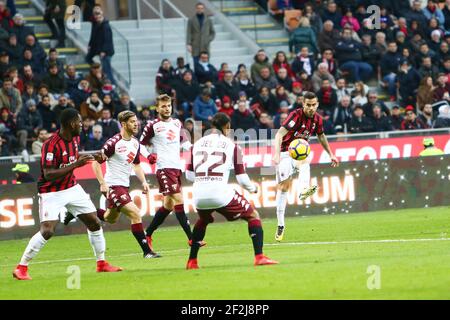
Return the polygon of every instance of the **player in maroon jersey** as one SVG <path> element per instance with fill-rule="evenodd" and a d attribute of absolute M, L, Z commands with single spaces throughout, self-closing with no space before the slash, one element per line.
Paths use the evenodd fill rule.
<path fill-rule="evenodd" d="M 275 138 L 275 149 L 273 157 L 273 161 L 276 166 L 277 194 L 276 198 L 277 208 L 278 227 L 276 232 L 275 239 L 280 242 L 283 239 L 285 227 L 285 223 L 284 218 L 288 192 L 292 185 L 292 179 L 295 172 L 299 170 L 299 177 L 298 181 L 299 185 L 300 199 L 304 200 L 313 195 L 317 191 L 317 186 L 310 186 L 310 159 L 306 159 L 300 162 L 291 158 L 288 151 L 289 146 L 292 141 L 300 138 L 308 141 L 313 134 L 316 134 L 321 145 L 330 157 L 332 167 L 338 166 L 338 161 L 331 150 L 323 129 L 323 118 L 316 112 L 319 105 L 317 96 L 311 92 L 307 92 L 304 96 L 304 101 L 303 108 L 291 112 L 278 131 Z"/>
<path fill-rule="evenodd" d="M 76 181 L 73 171 L 77 168 L 81 167 L 94 160 L 94 156 L 78 154 L 79 138 L 82 123 L 80 114 L 73 107 L 63 111 L 60 118 L 61 129 L 43 144 L 41 156 L 41 175 L 38 182 L 39 202 L 40 230 L 30 240 L 18 265 L 13 273 L 14 278 L 21 280 L 31 280 L 28 271 L 28 264 L 37 254 L 54 234 L 56 226 L 60 220 L 59 216 L 61 211 L 65 208 L 86 225 L 90 242 L 94 250 L 97 260 L 97 272 L 120 272 L 122 268 L 112 266 L 105 261 L 105 240 L 101 226 L 96 213 L 96 209 L 89 196 Z"/>

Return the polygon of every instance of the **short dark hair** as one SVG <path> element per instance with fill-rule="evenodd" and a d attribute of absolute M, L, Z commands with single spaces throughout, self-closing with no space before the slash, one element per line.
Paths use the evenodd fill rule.
<path fill-rule="evenodd" d="M 224 113 L 219 112 L 214 115 L 211 121 L 212 126 L 217 129 L 220 130 L 223 134 L 222 128 L 226 125 L 231 122 L 231 120 L 229 116 Z"/>
<path fill-rule="evenodd" d="M 201 52 L 200 52 L 199 56 L 204 55 L 204 54 L 208 55 L 209 58 L 209 53 L 207 51 L 203 51 Z"/>
<path fill-rule="evenodd" d="M 317 99 L 317 95 L 313 92 L 308 91 L 308 93 L 307 91 L 304 95 L 304 99 L 306 100 L 307 98 L 308 100 Z"/>
<path fill-rule="evenodd" d="M 69 125 L 79 117 L 79 112 L 74 108 L 67 108 L 62 111 L 60 117 L 60 122 L 62 127 L 65 128 L 69 127 Z"/>
<path fill-rule="evenodd" d="M 43 128 L 38 128 L 37 131 L 37 135 L 38 135 L 43 131 L 49 131 L 47 129 Z"/>

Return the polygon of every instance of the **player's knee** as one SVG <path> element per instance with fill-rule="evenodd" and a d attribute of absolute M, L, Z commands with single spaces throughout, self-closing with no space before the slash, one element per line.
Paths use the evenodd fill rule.
<path fill-rule="evenodd" d="M 50 229 L 43 229 L 40 231 L 42 236 L 45 240 L 49 240 L 54 234 L 54 231 Z"/>
<path fill-rule="evenodd" d="M 93 232 L 97 231 L 101 229 L 100 221 L 97 219 L 93 219 L 93 220 L 88 222 L 86 226 L 89 231 Z"/>

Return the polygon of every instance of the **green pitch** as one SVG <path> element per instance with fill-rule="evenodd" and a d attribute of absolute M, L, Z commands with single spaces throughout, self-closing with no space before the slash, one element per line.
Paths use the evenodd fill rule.
<path fill-rule="evenodd" d="M 97 274 L 91 248 L 86 235 L 57 237 L 51 240 L 31 265 L 30 274 L 34 280 L 27 282 L 20 282 L 13 279 L 11 273 L 29 240 L 0 242 L 0 299 L 450 299 L 450 208 L 437 208 L 405 210 L 358 214 L 312 216 L 288 218 L 284 243 L 276 244 L 274 240 L 276 220 L 263 220 L 266 244 L 265 252 L 269 257 L 280 261 L 280 265 L 260 267 L 254 267 L 252 249 L 245 222 L 211 224 L 205 239 L 209 244 L 200 250 L 199 260 L 200 270 L 190 271 L 185 270 L 188 253 L 187 243 L 180 227 L 161 228 L 154 234 L 154 248 L 164 256 L 160 259 L 143 260 L 134 239 L 128 231 L 106 233 L 107 247 L 107 257 L 110 262 L 125 268 L 124 272 L 112 274 Z M 80 278 L 81 288 L 73 290 L 67 288 L 68 270 L 69 266 L 78 266 L 81 271 Z"/>

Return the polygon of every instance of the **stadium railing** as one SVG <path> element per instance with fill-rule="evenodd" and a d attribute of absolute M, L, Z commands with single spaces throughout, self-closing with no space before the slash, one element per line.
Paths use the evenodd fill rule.
<path fill-rule="evenodd" d="M 450 128 L 442 128 L 438 129 L 434 129 L 399 131 L 380 132 L 372 133 L 347 134 L 337 135 L 330 135 L 326 138 L 331 142 L 351 141 L 362 140 L 388 139 L 390 138 L 413 137 L 419 136 L 438 135 L 450 134 Z M 0 163 L 23 163 L 39 161 L 41 155 L 32 155 L 26 156 L 18 155 L 16 156 L 0 157 Z M 272 145 L 272 139 L 265 139 L 261 140 L 256 140 L 236 141 L 242 147 L 258 146 L 262 147 Z M 316 143 L 318 138 L 314 136 L 310 138 L 311 143 Z M 99 151 L 87 151 L 85 152 L 80 152 L 80 154 L 92 154 Z"/>

